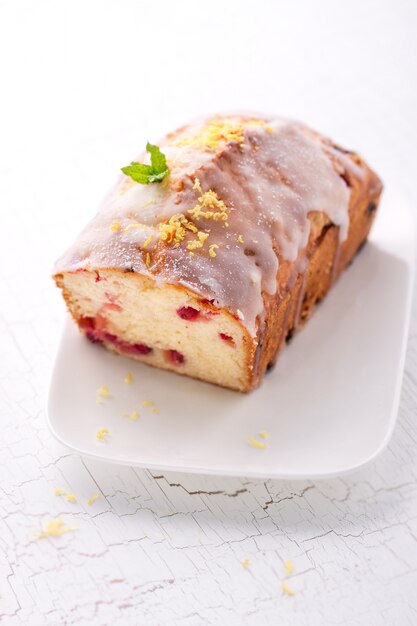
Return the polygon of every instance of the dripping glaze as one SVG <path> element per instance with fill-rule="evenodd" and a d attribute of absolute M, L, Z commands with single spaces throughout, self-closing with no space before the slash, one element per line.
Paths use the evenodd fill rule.
<path fill-rule="evenodd" d="M 151 276 L 160 282 L 182 285 L 238 315 L 252 336 L 256 336 L 258 320 L 263 321 L 263 293 L 275 294 L 277 286 L 278 256 L 291 262 L 298 259 L 307 244 L 310 232 L 309 212 L 322 211 L 339 229 L 340 244 L 346 238 L 349 225 L 348 209 L 350 189 L 333 163 L 337 153 L 338 169 L 353 167 L 349 157 L 301 123 L 267 116 L 251 124 L 251 116 L 226 116 L 231 124 L 244 125 L 241 141 L 223 141 L 212 150 L 187 137 L 198 137 L 210 121 L 227 119 L 217 116 L 190 125 L 166 137 L 159 145 L 166 155 L 170 169 L 170 177 L 161 184 L 140 185 L 125 176 L 121 177 L 95 217 L 56 265 L 56 271 L 72 271 L 99 267 L 126 269 Z M 207 242 L 191 254 L 184 243 L 176 247 L 162 243 L 159 225 L 181 212 L 193 222 L 198 230 L 208 234 Z M 200 216 L 191 217 L 189 211 L 195 207 L 201 194 L 211 190 L 227 206 L 227 219 L 217 221 Z M 151 264 L 145 262 L 143 245 L 152 256 Z M 207 252 L 212 244 L 216 246 L 213 256 Z M 121 226 L 112 231 L 115 220 Z M 300 272 L 306 264 L 299 263 Z M 354 166 L 361 172 L 360 164 Z"/>

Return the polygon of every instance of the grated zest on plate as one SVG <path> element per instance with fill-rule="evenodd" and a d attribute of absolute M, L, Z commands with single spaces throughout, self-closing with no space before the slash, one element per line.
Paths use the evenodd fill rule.
<path fill-rule="evenodd" d="M 294 590 L 290 587 L 289 586 L 285 581 L 281 581 L 280 584 L 280 586 L 284 593 L 288 595 L 289 596 L 294 596 L 295 594 Z"/>
<path fill-rule="evenodd" d="M 60 536 L 64 534 L 73 530 L 77 529 L 79 527 L 66 525 L 62 519 L 55 520 L 51 520 L 44 525 L 43 529 L 37 536 L 38 539 L 56 536 Z"/>
<path fill-rule="evenodd" d="M 101 386 L 97 389 L 97 393 L 99 397 L 103 398 L 107 398 L 111 396 L 111 395 L 110 391 L 108 387 L 104 385 L 105 386 Z"/>
<path fill-rule="evenodd" d="M 269 444 L 261 442 L 253 437 L 248 437 L 248 443 L 253 447 L 259 449 L 265 449 L 269 446 L 267 445 Z"/>
<path fill-rule="evenodd" d="M 107 442 L 108 440 L 109 435 L 109 431 L 107 428 L 103 427 L 97 431 L 96 436 L 97 439 L 102 442 Z"/>
<path fill-rule="evenodd" d="M 89 499 L 88 497 L 87 504 L 90 506 L 97 500 L 102 497 L 100 493 L 94 493 Z"/>

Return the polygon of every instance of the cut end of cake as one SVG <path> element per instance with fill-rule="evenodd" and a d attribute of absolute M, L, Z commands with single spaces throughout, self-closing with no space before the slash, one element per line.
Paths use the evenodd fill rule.
<path fill-rule="evenodd" d="M 237 318 L 226 310 L 180 286 L 158 283 L 154 280 L 136 273 L 110 269 L 96 271 L 81 271 L 60 273 L 54 276 L 57 285 L 61 288 L 68 307 L 81 332 L 93 343 L 101 344 L 112 351 L 156 367 L 168 370 L 236 390 L 246 391 L 251 387 L 250 363 L 256 344 Z"/>

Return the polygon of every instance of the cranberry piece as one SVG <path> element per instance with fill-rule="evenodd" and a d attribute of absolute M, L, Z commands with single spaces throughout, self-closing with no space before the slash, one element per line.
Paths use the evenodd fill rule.
<path fill-rule="evenodd" d="M 101 335 L 103 340 L 116 344 L 118 343 L 118 340 L 116 336 L 107 332 L 103 331 L 101 331 Z"/>
<path fill-rule="evenodd" d="M 219 333 L 219 337 L 224 341 L 230 345 L 233 346 L 235 345 L 235 342 L 232 336 L 229 335 L 224 333 Z"/>
<path fill-rule="evenodd" d="M 103 280 L 101 276 L 100 276 L 98 272 L 97 271 L 95 281 L 96 283 L 101 281 L 102 280 Z"/>
<path fill-rule="evenodd" d="M 144 344 L 134 344 L 133 347 L 134 351 L 138 354 L 146 355 L 152 352 L 152 348 Z"/>
<path fill-rule="evenodd" d="M 123 352 L 127 354 L 146 355 L 152 353 L 152 348 L 145 344 L 138 343 L 134 344 L 127 342 L 104 330 L 100 322 L 99 315 L 97 318 L 87 317 L 83 317 L 78 320 L 80 328 L 84 330 L 87 338 L 94 343 L 101 343 L 104 341 L 112 343 Z"/>
<path fill-rule="evenodd" d="M 128 354 L 144 355 L 148 355 L 152 352 L 152 348 L 144 344 L 132 344 L 120 340 L 116 340 L 116 345 L 124 352 Z"/>
<path fill-rule="evenodd" d="M 92 343 L 102 344 L 102 339 L 100 339 L 95 331 L 90 331 L 90 330 L 86 332 L 86 336 L 88 340 Z"/>
<path fill-rule="evenodd" d="M 97 330 L 95 326 L 95 318 L 91 317 L 81 317 L 78 321 L 79 326 L 83 331 L 84 329 L 87 339 L 93 343 L 102 343 L 101 335 L 100 331 Z"/>
<path fill-rule="evenodd" d="M 171 362 L 175 364 L 182 364 L 185 362 L 185 358 L 183 354 L 176 350 L 172 349 L 167 351 L 167 354 Z"/>
<path fill-rule="evenodd" d="M 95 327 L 95 321 L 93 317 L 80 317 L 78 321 L 78 323 L 81 329 L 88 330 L 93 330 Z"/>
<path fill-rule="evenodd" d="M 183 307 L 178 308 L 177 313 L 181 319 L 188 321 L 196 321 L 200 314 L 200 312 L 196 309 L 190 306 L 183 306 Z"/>

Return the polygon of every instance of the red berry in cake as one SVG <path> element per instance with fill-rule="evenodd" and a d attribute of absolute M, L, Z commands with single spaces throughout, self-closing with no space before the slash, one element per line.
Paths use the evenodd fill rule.
<path fill-rule="evenodd" d="M 175 364 L 182 364 L 185 362 L 185 358 L 183 354 L 176 350 L 172 349 L 166 351 L 168 357 L 171 362 Z"/>
<path fill-rule="evenodd" d="M 190 306 L 184 306 L 177 309 L 177 313 L 181 319 L 188 321 L 196 321 L 200 314 L 199 310 L 196 309 Z"/>
<path fill-rule="evenodd" d="M 134 344 L 133 347 L 136 353 L 139 354 L 146 355 L 152 352 L 152 348 L 144 344 Z"/>
<path fill-rule="evenodd" d="M 104 340 L 115 344 L 116 345 L 120 342 L 116 336 L 105 331 L 100 331 L 100 337 Z"/>
<path fill-rule="evenodd" d="M 229 335 L 221 332 L 220 331 L 219 336 L 220 338 L 227 343 L 232 346 L 235 346 L 235 342 L 232 336 Z"/>
<path fill-rule="evenodd" d="M 102 323 L 102 319 L 97 314 L 96 318 L 90 317 L 81 317 L 78 321 L 80 328 L 85 331 L 85 335 L 91 342 L 96 343 L 108 342 L 114 344 L 122 353 L 134 355 L 147 355 L 152 352 L 152 348 L 146 344 L 138 343 L 133 344 L 123 340 L 111 333 L 107 331 Z"/>
<path fill-rule="evenodd" d="M 80 317 L 78 320 L 78 324 L 80 328 L 87 331 L 88 330 L 93 330 L 95 327 L 95 321 L 93 317 Z"/>
<path fill-rule="evenodd" d="M 147 355 L 152 352 L 152 348 L 145 344 L 137 343 L 138 344 L 133 344 L 120 340 L 116 340 L 115 345 L 122 351 L 128 354 L 139 355 Z"/>
<path fill-rule="evenodd" d="M 99 338 L 94 330 L 87 330 L 86 332 L 86 336 L 89 341 L 93 343 L 102 343 L 102 340 Z"/>

